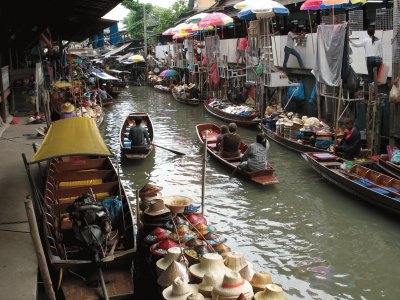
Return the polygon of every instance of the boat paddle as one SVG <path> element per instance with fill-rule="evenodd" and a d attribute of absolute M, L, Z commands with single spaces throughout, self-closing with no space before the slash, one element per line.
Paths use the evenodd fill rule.
<path fill-rule="evenodd" d="M 235 169 L 233 171 L 229 176 L 229 179 L 231 179 L 239 168 L 240 164 L 238 165 L 237 165 Z"/>
<path fill-rule="evenodd" d="M 185 155 L 187 154 L 178 151 L 167 148 L 153 143 L 152 145 L 153 145 L 160 148 L 167 150 L 175 154 L 180 155 Z"/>

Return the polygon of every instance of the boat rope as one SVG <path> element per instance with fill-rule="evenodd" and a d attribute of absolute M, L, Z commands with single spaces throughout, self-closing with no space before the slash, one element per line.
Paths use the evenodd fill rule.
<path fill-rule="evenodd" d="M 205 238 L 200 231 L 196 228 L 194 227 L 196 226 L 192 225 L 193 229 L 197 232 L 201 239 L 202 239 L 206 242 L 209 249 L 214 253 L 216 252 L 208 241 L 208 240 L 205 239 Z M 187 220 L 190 224 L 190 222 L 186 217 L 185 215 L 181 215 Z"/>
<path fill-rule="evenodd" d="M 180 238 L 175 221 L 174 222 L 174 218 L 171 214 L 171 221 L 172 221 L 177 238 L 180 250 L 181 259 L 183 259 L 185 267 L 187 269 L 188 275 L 189 273 L 189 268 L 187 262 L 186 264 L 186 259 L 183 252 L 183 249 Z"/>

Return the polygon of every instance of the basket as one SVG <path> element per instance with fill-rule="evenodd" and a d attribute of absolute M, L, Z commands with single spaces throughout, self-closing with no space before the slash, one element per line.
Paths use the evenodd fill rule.
<path fill-rule="evenodd" d="M 174 213 L 183 213 L 186 206 L 189 206 L 193 201 L 192 199 L 184 196 L 167 196 L 169 197 L 165 197 L 161 198 L 163 199 L 166 206 Z"/>

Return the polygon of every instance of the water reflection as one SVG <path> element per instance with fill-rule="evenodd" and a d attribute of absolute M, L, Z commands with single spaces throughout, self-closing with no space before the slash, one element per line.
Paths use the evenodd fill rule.
<path fill-rule="evenodd" d="M 282 285 L 289 299 L 374 299 L 378 298 L 397 299 L 400 291 L 397 281 L 400 276 L 400 240 L 399 223 L 377 210 L 339 190 L 322 179 L 298 155 L 270 141 L 271 147 L 268 156 L 276 169 L 280 184 L 264 188 L 238 178 L 229 178 L 230 172 L 210 158 L 207 162 L 206 197 L 205 213 L 208 219 L 228 239 L 227 243 L 235 250 L 244 252 L 258 271 L 265 270 L 271 273 L 274 282 Z M 117 98 L 112 107 L 108 108 L 102 132 L 110 148 L 120 159 L 119 140 L 119 129 L 126 115 L 134 111 L 144 111 L 149 113 L 154 123 L 155 142 L 160 145 L 186 153 L 186 156 L 178 156 L 168 151 L 158 148 L 143 162 L 121 161 L 121 175 L 130 195 L 149 181 L 164 187 L 163 195 L 185 194 L 200 203 L 201 191 L 201 150 L 195 131 L 195 124 L 207 122 L 222 123 L 206 113 L 202 107 L 190 107 L 177 102 L 170 96 L 146 87 L 132 87 Z M 239 128 L 239 133 L 246 142 L 253 142 L 257 131 Z"/>

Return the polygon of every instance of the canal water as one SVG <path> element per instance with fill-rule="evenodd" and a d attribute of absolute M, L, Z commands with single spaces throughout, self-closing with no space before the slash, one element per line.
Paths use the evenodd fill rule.
<path fill-rule="evenodd" d="M 205 215 L 210 223 L 216 226 L 220 233 L 228 239 L 227 244 L 234 250 L 245 253 L 247 259 L 252 262 L 256 271 L 266 271 L 270 273 L 274 282 L 282 286 L 288 299 L 400 299 L 400 224 L 398 220 L 331 185 L 312 170 L 299 154 L 290 151 L 270 141 L 268 159 L 274 166 L 280 183 L 272 186 L 260 187 L 236 177 L 229 178 L 231 171 L 224 168 L 211 158 L 207 158 L 205 204 Z M 202 162 L 201 149 L 195 130 L 196 124 L 209 122 L 223 124 L 207 113 L 202 106 L 192 107 L 176 102 L 171 95 L 159 92 L 150 87 L 130 87 L 114 100 L 113 106 L 106 109 L 106 117 L 101 129 L 106 142 L 115 154 L 120 158 L 119 131 L 124 118 L 131 112 L 147 112 L 151 116 L 155 131 L 155 143 L 185 153 L 185 156 L 179 156 L 158 147 L 145 161 L 136 162 L 120 159 L 121 176 L 129 194 L 133 197 L 135 191 L 148 182 L 163 186 L 163 195 L 185 195 L 200 203 Z M 255 140 L 257 129 L 244 129 L 239 127 L 239 134 L 249 144 Z"/>

